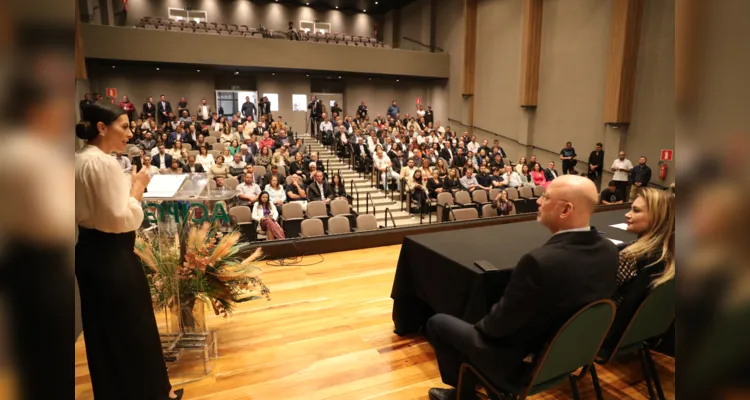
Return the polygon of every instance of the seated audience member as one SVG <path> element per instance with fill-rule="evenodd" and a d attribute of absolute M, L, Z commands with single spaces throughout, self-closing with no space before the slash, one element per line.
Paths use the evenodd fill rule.
<path fill-rule="evenodd" d="M 521 158 L 513 169 L 517 174 L 521 175 L 521 169 L 525 164 L 528 168 L 528 165 L 526 161 L 526 157 L 521 157 Z"/>
<path fill-rule="evenodd" d="M 328 183 L 324 180 L 322 171 L 316 171 L 313 179 L 308 186 L 307 191 L 307 197 L 308 201 L 324 201 L 327 205 L 330 201 L 330 197 L 331 193 Z"/>
<path fill-rule="evenodd" d="M 163 144 L 159 145 L 157 154 L 152 156 L 152 164 L 156 166 L 161 171 L 166 171 L 170 167 L 172 160 L 172 156 L 166 152 L 166 147 Z"/>
<path fill-rule="evenodd" d="M 233 139 L 228 147 L 229 151 L 232 156 L 240 152 L 240 149 L 239 140 L 235 139 Z"/>
<path fill-rule="evenodd" d="M 422 169 L 416 169 L 414 174 L 409 184 L 408 188 L 411 195 L 412 202 L 416 202 L 416 212 L 421 212 L 425 207 L 427 199 L 427 195 L 426 180 L 422 176 Z"/>
<path fill-rule="evenodd" d="M 465 190 L 471 193 L 475 190 L 481 188 L 475 176 L 473 176 L 473 169 L 469 167 L 465 171 L 465 175 L 460 179 L 461 187 Z"/>
<path fill-rule="evenodd" d="M 208 150 L 212 150 L 212 145 L 206 141 L 205 137 L 203 134 L 199 134 L 197 137 L 196 148 L 204 147 Z"/>
<path fill-rule="evenodd" d="M 164 172 L 167 174 L 183 174 L 184 172 L 180 163 L 178 159 L 174 158 L 173 157 L 170 167 Z"/>
<path fill-rule="evenodd" d="M 289 154 L 294 157 L 296 157 L 296 154 L 300 154 L 305 155 L 304 146 L 302 140 L 303 139 L 297 139 L 294 145 L 290 146 L 289 149 Z"/>
<path fill-rule="evenodd" d="M 480 188 L 487 190 L 491 189 L 492 185 L 492 176 L 489 172 L 489 167 L 485 166 L 480 166 L 480 173 L 476 175 L 476 179 Z"/>
<path fill-rule="evenodd" d="M 286 148 L 283 147 L 275 151 L 271 159 L 271 166 L 278 166 L 281 171 L 288 172 L 288 168 L 292 161 L 291 157 L 289 156 Z"/>
<path fill-rule="evenodd" d="M 639 195 L 631 205 L 631 209 L 626 215 L 627 231 L 634 233 L 639 237 L 634 242 L 619 246 L 623 249 L 619 252 L 619 265 L 616 278 L 618 286 L 612 298 L 617 306 L 616 316 L 605 343 L 614 346 L 640 305 L 651 289 L 673 279 L 675 274 L 675 199 L 669 192 L 652 188 L 642 188 Z"/>
<path fill-rule="evenodd" d="M 244 171 L 247 164 L 242 160 L 242 156 L 240 153 L 236 153 L 233 158 L 233 161 L 228 165 L 229 167 L 230 175 L 235 177 L 239 177 L 244 174 Z"/>
<path fill-rule="evenodd" d="M 270 148 L 268 147 L 262 147 L 259 154 L 255 159 L 255 165 L 262 166 L 267 169 L 271 162 Z"/>
<path fill-rule="evenodd" d="M 183 172 L 186 173 L 205 173 L 206 171 L 201 164 L 197 163 L 196 160 L 196 156 L 192 155 L 188 155 L 187 163 L 183 166 Z"/>
<path fill-rule="evenodd" d="M 499 216 L 506 216 L 511 214 L 515 207 L 512 201 L 509 200 L 507 196 L 507 191 L 503 190 L 493 199 L 492 208 L 496 209 Z"/>
<path fill-rule="evenodd" d="M 279 215 L 277 209 L 271 201 L 267 192 L 262 192 L 254 206 L 253 205 L 252 216 L 253 220 L 259 222 L 259 229 L 265 231 L 267 240 L 284 239 L 285 237 L 283 229 L 280 227 L 276 221 Z"/>
<path fill-rule="evenodd" d="M 247 165 L 253 165 L 254 163 L 254 158 L 253 154 L 248 151 L 249 148 L 247 144 L 243 144 L 240 146 L 240 150 L 238 154 L 240 155 L 242 161 Z"/>
<path fill-rule="evenodd" d="M 279 209 L 282 207 L 287 198 L 284 188 L 280 183 L 279 176 L 275 175 L 271 177 L 269 183 L 265 186 L 264 191 L 269 193 L 271 203 L 275 205 Z"/>
<path fill-rule="evenodd" d="M 299 202 L 303 205 L 303 210 L 306 210 L 307 199 L 306 186 L 302 181 L 299 175 L 291 175 L 291 183 L 285 186 L 286 193 L 288 202 Z"/>
<path fill-rule="evenodd" d="M 184 148 L 183 148 L 178 157 L 174 157 L 172 158 L 176 158 L 180 161 L 180 165 L 182 166 L 186 164 L 188 160 L 189 154 L 188 150 Z"/>
<path fill-rule="evenodd" d="M 427 182 L 426 186 L 428 191 L 428 196 L 432 199 L 436 199 L 439 193 L 441 193 L 445 190 L 443 187 L 443 182 L 440 178 L 437 170 L 435 170 L 430 178 Z"/>
<path fill-rule="evenodd" d="M 392 169 L 392 163 L 390 159 L 383 151 L 382 146 L 377 145 L 373 160 L 374 166 L 380 174 L 380 178 L 383 190 L 387 191 L 391 179 L 395 180 L 397 184 L 397 190 L 400 191 L 400 185 L 399 174 Z"/>
<path fill-rule="evenodd" d="M 607 188 L 602 191 L 600 195 L 600 204 L 604 205 L 619 204 L 624 202 L 622 195 L 617 189 L 616 183 L 614 181 L 610 181 Z"/>
<path fill-rule="evenodd" d="M 143 138 L 138 144 L 138 146 L 142 149 L 148 154 L 150 153 L 152 149 L 156 147 L 156 142 L 153 138 L 151 131 L 147 131 L 144 136 L 144 140 Z"/>
<path fill-rule="evenodd" d="M 527 187 L 534 187 L 535 185 L 533 181 L 533 179 L 530 174 L 529 168 L 527 164 L 523 164 L 519 176 L 521 180 L 522 186 Z"/>
<path fill-rule="evenodd" d="M 209 154 L 207 148 L 203 146 L 199 148 L 199 153 L 195 160 L 202 165 L 204 170 L 208 172 L 213 164 L 214 166 L 215 161 L 212 154 Z"/>
<path fill-rule="evenodd" d="M 181 156 L 182 150 L 184 150 L 182 143 L 184 143 L 180 140 L 176 140 L 173 144 L 173 148 L 166 152 L 169 154 L 174 158 L 180 158 Z"/>
<path fill-rule="evenodd" d="M 447 177 L 448 173 L 448 168 L 446 164 L 446 161 L 442 158 L 441 158 L 437 160 L 435 169 L 438 173 L 439 178 L 441 181 L 445 179 Z"/>
<path fill-rule="evenodd" d="M 569 174 L 555 180 L 538 200 L 539 210 L 537 220 L 554 235 L 545 244 L 521 257 L 499 302 L 494 305 L 486 316 L 474 325 L 447 314 L 437 314 L 426 322 L 426 336 L 434 348 L 443 382 L 454 387 L 458 384 L 460 366 L 464 362 L 470 363 L 491 381 L 499 381 L 519 370 L 527 356 L 537 354 L 566 320 L 587 304 L 610 297 L 616 287 L 616 273 L 618 260 L 617 247 L 590 226 L 590 218 L 597 205 L 596 187 L 590 180 Z M 434 388 L 429 391 L 429 399 L 456 399 L 456 390 Z"/>
<path fill-rule="evenodd" d="M 555 179 L 559 176 L 559 173 L 554 169 L 555 167 L 555 163 L 554 161 L 550 161 L 548 165 L 548 168 L 544 170 L 545 176 L 546 181 L 550 182 Z"/>
<path fill-rule="evenodd" d="M 497 168 L 503 168 L 504 170 L 504 162 L 501 155 L 496 153 L 492 156 L 492 157 L 490 161 L 490 167 L 494 169 Z"/>
<path fill-rule="evenodd" d="M 331 178 L 330 189 L 330 194 L 329 199 L 334 200 L 341 198 L 346 199 L 347 195 L 345 188 L 340 175 L 336 174 Z"/>
<path fill-rule="evenodd" d="M 276 176 L 278 179 L 280 183 L 285 181 L 285 176 L 279 172 L 279 168 L 276 166 L 271 166 L 264 177 L 264 181 L 262 181 L 266 184 L 270 182 L 272 177 Z"/>
<path fill-rule="evenodd" d="M 304 174 L 306 170 L 307 166 L 305 165 L 304 158 L 302 154 L 298 152 L 295 155 L 295 160 L 290 163 L 289 174 Z"/>
<path fill-rule="evenodd" d="M 236 187 L 237 196 L 240 201 L 244 202 L 248 205 L 252 205 L 257 199 L 261 192 L 259 185 L 254 182 L 254 177 L 252 173 L 243 175 L 243 182 Z"/>
<path fill-rule="evenodd" d="M 122 153 L 118 151 L 115 155 L 115 159 L 117 160 L 121 167 L 124 172 L 128 172 L 132 170 L 132 164 L 130 159 Z"/>
<path fill-rule="evenodd" d="M 220 154 L 216 159 L 214 164 L 209 168 L 209 172 L 211 176 L 215 179 L 216 178 L 227 178 L 230 174 L 228 165 L 224 164 L 224 157 Z"/>
<path fill-rule="evenodd" d="M 506 186 L 502 183 L 504 182 L 502 174 L 504 170 L 504 168 L 498 167 L 493 169 L 492 174 L 490 178 L 491 182 L 491 187 L 494 188 L 503 188 Z"/>
<path fill-rule="evenodd" d="M 462 190 L 461 186 L 460 176 L 459 178 L 458 172 L 456 168 L 450 168 L 448 175 L 444 181 L 444 186 L 445 190 L 453 194 L 454 194 L 458 191 Z"/>
<path fill-rule="evenodd" d="M 149 176 L 152 177 L 160 172 L 159 168 L 151 164 L 152 159 L 150 155 L 146 154 L 142 157 L 143 166 L 147 171 Z"/>
<path fill-rule="evenodd" d="M 530 175 L 535 186 L 541 186 L 545 188 L 549 185 L 545 177 L 545 174 L 541 167 L 539 163 L 535 163 L 531 168 Z"/>
<path fill-rule="evenodd" d="M 274 141 L 270 136 L 268 131 L 264 131 L 263 134 L 261 141 L 260 139 L 258 144 L 262 147 L 267 147 L 271 149 L 273 149 L 274 145 Z"/>
<path fill-rule="evenodd" d="M 517 189 L 522 187 L 523 183 L 519 174 L 516 173 L 510 165 L 507 165 L 505 174 L 503 176 L 503 182 L 506 188 L 511 187 Z"/>

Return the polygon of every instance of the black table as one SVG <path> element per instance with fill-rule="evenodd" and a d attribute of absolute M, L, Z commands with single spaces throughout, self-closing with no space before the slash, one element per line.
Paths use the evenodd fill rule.
<path fill-rule="evenodd" d="M 532 249 L 542 246 L 551 236 L 548 230 L 533 220 L 485 227 L 409 236 L 404 239 L 398 263 L 391 296 L 394 301 L 392 318 L 395 326 L 395 333 L 402 335 L 417 332 L 431 316 L 437 313 L 449 314 L 473 324 L 479 321 L 501 297 L 518 260 Z M 596 212 L 592 217 L 592 224 L 608 238 L 627 242 L 635 239 L 635 235 L 609 225 L 623 223 L 626 210 Z M 473 264 L 479 260 L 487 260 L 499 270 L 484 272 Z"/>

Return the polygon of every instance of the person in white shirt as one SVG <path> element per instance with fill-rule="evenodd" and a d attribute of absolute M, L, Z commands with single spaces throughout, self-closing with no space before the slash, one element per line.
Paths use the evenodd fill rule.
<path fill-rule="evenodd" d="M 130 172 L 132 168 L 131 162 L 129 158 L 127 156 L 123 156 L 123 152 L 116 152 L 115 154 L 115 158 L 122 168 L 124 172 Z"/>
<path fill-rule="evenodd" d="M 270 200 L 269 194 L 266 192 L 261 192 L 257 202 L 254 204 L 252 212 L 252 219 L 258 222 L 258 231 L 261 232 L 265 231 L 268 240 L 272 240 L 276 238 L 280 239 L 284 239 L 284 234 L 283 230 L 276 221 L 278 218 L 278 212 L 276 207 Z"/>
<path fill-rule="evenodd" d="M 629 193 L 628 186 L 630 173 L 633 168 L 633 165 L 630 160 L 626 159 L 626 155 L 624 151 L 620 151 L 617 159 L 615 159 L 611 167 L 611 171 L 614 173 L 613 180 L 615 182 L 617 190 L 618 190 L 623 198 L 629 198 L 625 195 Z"/>
<path fill-rule="evenodd" d="M 283 186 L 280 183 L 278 174 L 276 175 L 272 175 L 269 183 L 265 185 L 264 191 L 269 193 L 271 203 L 275 205 L 278 208 L 282 207 L 284 202 L 286 202 L 287 196 Z"/>
<path fill-rule="evenodd" d="M 376 169 L 380 172 L 380 176 L 384 191 L 388 191 L 388 185 L 391 179 L 395 179 L 397 183 L 397 189 L 400 193 L 400 183 L 399 174 L 392 170 L 392 163 L 390 159 L 383 151 L 382 146 L 378 145 L 376 148 L 375 155 L 373 158 L 373 162 Z"/>
<path fill-rule="evenodd" d="M 348 144 L 347 132 L 344 126 L 339 126 L 339 133 L 341 142 L 345 145 Z"/>
<path fill-rule="evenodd" d="M 254 182 L 254 178 L 253 174 L 244 174 L 243 183 L 239 184 L 236 188 L 237 196 L 238 199 L 244 202 L 249 206 L 253 204 L 261 193 L 260 187 Z"/>
<path fill-rule="evenodd" d="M 159 174 L 159 168 L 151 164 L 152 159 L 150 155 L 144 155 L 142 160 L 143 164 L 143 168 L 146 169 L 147 173 L 148 173 L 149 177 L 153 177 L 154 175 Z"/>
<path fill-rule="evenodd" d="M 507 187 L 511 187 L 517 189 L 523 186 L 523 183 L 519 174 L 514 171 L 511 165 L 506 166 L 506 171 L 503 175 L 503 184 Z"/>
<path fill-rule="evenodd" d="M 333 131 L 333 127 L 331 122 L 328 119 L 327 115 L 324 112 L 322 115 L 323 120 L 320 125 L 320 132 L 324 132 Z"/>
<path fill-rule="evenodd" d="M 476 140 L 476 136 L 472 136 L 471 139 L 471 141 L 467 144 L 466 145 L 466 149 L 471 152 L 476 153 L 478 148 L 480 147 Z M 466 134 L 467 132 L 463 133 Z"/>
<path fill-rule="evenodd" d="M 416 113 L 418 116 L 418 118 L 422 118 L 424 117 L 426 112 L 425 111 L 422 105 L 418 105 L 418 109 L 417 109 Z"/>
<path fill-rule="evenodd" d="M 207 149 L 204 147 L 200 147 L 198 156 L 196 158 L 197 163 L 201 164 L 205 171 L 209 171 L 211 167 L 215 162 L 213 156 L 214 155 L 209 154 Z"/>

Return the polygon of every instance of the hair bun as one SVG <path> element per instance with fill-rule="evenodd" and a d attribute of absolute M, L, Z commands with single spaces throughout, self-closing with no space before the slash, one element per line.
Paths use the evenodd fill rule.
<path fill-rule="evenodd" d="M 98 134 L 95 127 L 88 121 L 81 121 L 76 124 L 75 131 L 77 137 L 84 140 L 90 140 L 96 137 Z"/>

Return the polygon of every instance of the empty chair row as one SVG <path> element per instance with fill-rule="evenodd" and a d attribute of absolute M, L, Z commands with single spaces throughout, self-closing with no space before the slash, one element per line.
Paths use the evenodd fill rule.
<path fill-rule="evenodd" d="M 352 231 L 349 218 L 342 216 L 334 216 L 328 219 L 326 228 L 323 220 L 319 218 L 313 218 L 302 221 L 301 226 L 301 237 L 308 237 L 339 234 L 351 233 Z M 360 232 L 379 229 L 375 215 L 369 214 L 361 214 L 356 217 L 356 227 L 353 231 Z"/>

